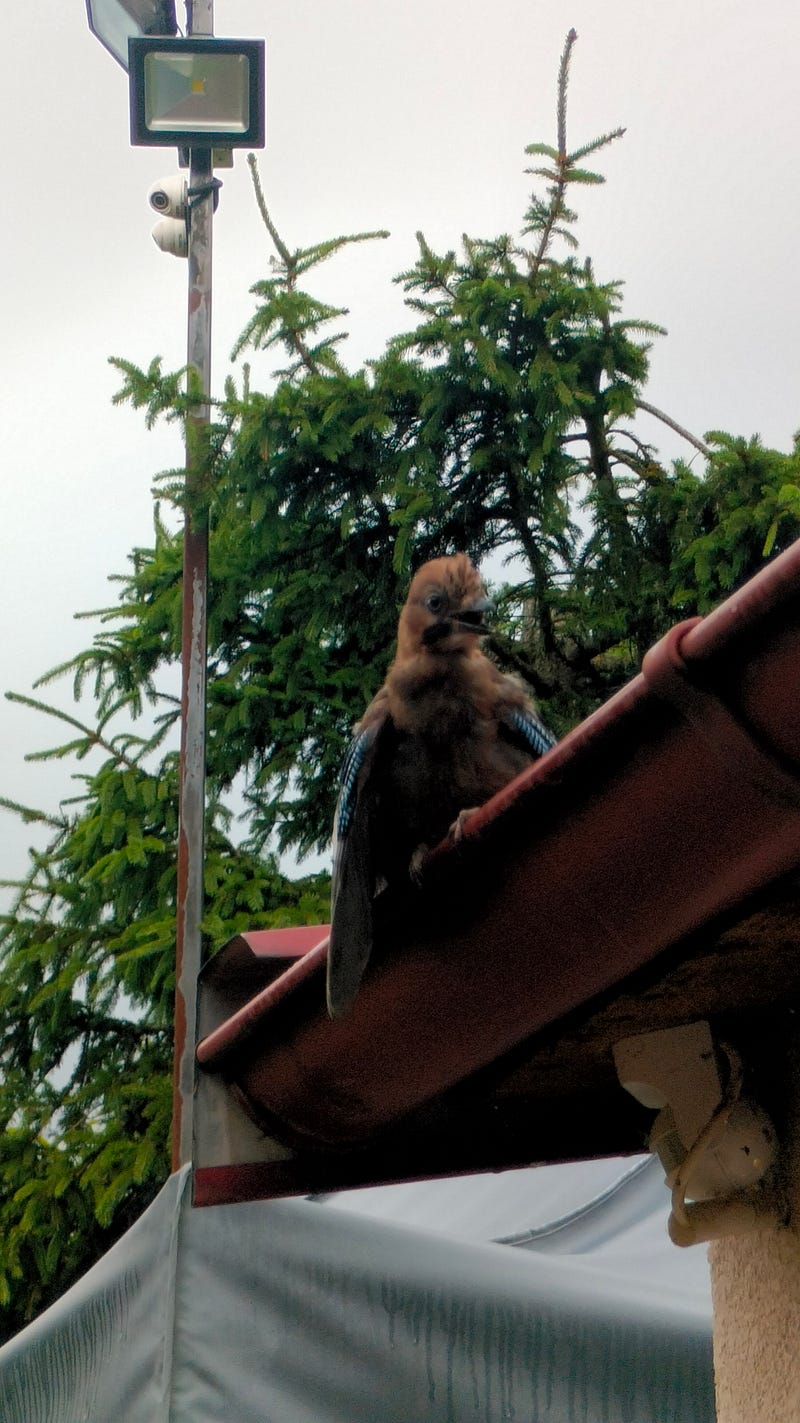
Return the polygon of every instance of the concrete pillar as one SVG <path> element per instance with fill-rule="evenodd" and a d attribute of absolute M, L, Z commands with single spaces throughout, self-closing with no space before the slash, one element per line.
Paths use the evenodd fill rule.
<path fill-rule="evenodd" d="M 714 1360 L 718 1423 L 800 1423 L 800 1237 L 793 1228 L 779 1228 L 741 1237 L 730 1237 L 715 1241 L 709 1246 L 714 1314 Z"/>
<path fill-rule="evenodd" d="M 800 1069 L 800 1055 L 795 1048 L 789 1053 L 784 1077 L 787 1126 L 778 1128 L 781 1141 L 780 1161 L 788 1224 L 746 1235 L 726 1237 L 713 1241 L 709 1248 L 714 1316 L 714 1358 L 718 1423 L 800 1423 Z"/>

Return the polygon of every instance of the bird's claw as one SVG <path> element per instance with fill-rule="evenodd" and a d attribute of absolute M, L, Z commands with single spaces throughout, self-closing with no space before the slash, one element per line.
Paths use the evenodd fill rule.
<path fill-rule="evenodd" d="M 416 848 L 411 856 L 408 869 L 409 877 L 414 885 L 419 887 L 422 881 L 425 863 L 430 853 L 429 846 L 423 843 Z M 461 810 L 448 831 L 448 838 L 456 846 L 464 836 L 466 823 L 468 819 L 478 807 L 468 807 Z"/>
<path fill-rule="evenodd" d="M 467 820 L 475 811 L 479 807 L 469 807 L 461 810 L 449 830 L 448 834 L 453 844 L 457 845 L 463 837 Z"/>
<path fill-rule="evenodd" d="M 429 847 L 422 842 L 414 851 L 411 857 L 408 868 L 409 878 L 416 887 L 420 886 L 422 881 L 424 864 L 429 854 Z"/>

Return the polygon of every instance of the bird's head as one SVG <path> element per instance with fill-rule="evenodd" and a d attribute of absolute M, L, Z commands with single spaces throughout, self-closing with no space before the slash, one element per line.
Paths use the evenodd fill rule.
<path fill-rule="evenodd" d="M 413 578 L 405 605 L 401 613 L 398 632 L 398 657 L 403 658 L 413 656 L 425 649 L 433 653 L 468 653 L 477 647 L 480 639 L 488 632 L 483 616 L 491 607 L 479 573 L 466 554 L 460 553 L 435 559 L 422 566 Z"/>

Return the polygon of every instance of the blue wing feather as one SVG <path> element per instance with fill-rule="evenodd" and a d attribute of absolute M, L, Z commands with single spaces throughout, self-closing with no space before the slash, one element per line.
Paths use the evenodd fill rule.
<path fill-rule="evenodd" d="M 557 740 L 530 708 L 510 707 L 503 710 L 504 723 L 523 740 L 536 757 L 541 757 L 555 745 Z"/>
<path fill-rule="evenodd" d="M 357 990 L 372 948 L 372 904 L 376 888 L 371 831 L 374 797 L 373 763 L 386 719 L 385 713 L 358 729 L 347 749 L 340 774 L 340 787 L 334 823 L 334 846 L 331 899 L 331 930 L 328 955 L 327 998 L 330 1015 L 335 1018 L 346 1012 Z"/>
<path fill-rule="evenodd" d="M 376 734 L 376 728 L 374 725 L 360 731 L 351 739 L 340 771 L 339 792 L 334 822 L 336 841 L 341 841 L 348 833 L 356 806 L 358 779 Z"/>

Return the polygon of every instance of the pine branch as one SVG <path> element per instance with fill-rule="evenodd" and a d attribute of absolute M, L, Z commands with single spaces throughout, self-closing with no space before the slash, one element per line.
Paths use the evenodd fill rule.
<path fill-rule="evenodd" d="M 567 155 L 566 130 L 566 103 L 570 61 L 572 49 L 578 37 L 575 29 L 571 27 L 567 37 L 560 61 L 558 82 L 557 117 L 557 140 L 559 155 L 559 159 L 566 159 Z"/>
<path fill-rule="evenodd" d="M 256 200 L 261 216 L 282 263 L 285 292 L 290 297 L 297 293 L 297 278 L 308 270 L 349 245 L 390 236 L 389 231 L 382 229 L 335 237 L 307 248 L 291 252 L 279 234 L 267 207 L 254 153 L 248 156 Z M 279 338 L 298 356 L 298 366 L 278 374 L 292 376 L 301 366 L 314 376 L 326 370 L 341 373 L 342 367 L 333 349 L 348 333 L 339 333 L 322 341 L 315 347 L 309 347 L 302 333 L 303 327 L 314 330 L 319 323 L 347 313 L 345 309 L 324 308 L 315 302 L 313 312 L 303 324 L 283 319 Z M 262 324 L 260 314 L 256 313 L 234 348 L 235 357 Z"/>
<path fill-rule="evenodd" d="M 67 823 L 64 819 L 57 819 L 43 812 L 21 804 L 6 797 L 0 795 L 0 807 L 20 816 L 24 823 L 29 824 L 38 823 L 46 825 L 55 830 L 62 830 L 68 828 Z M 6 886 L 10 883 L 19 883 L 4 881 Z"/>
<path fill-rule="evenodd" d="M 658 419 L 669 427 L 697 449 L 702 454 L 708 459 L 711 455 L 711 450 L 700 438 L 694 435 L 667 414 L 643 399 L 637 397 L 636 404 L 638 408 Z"/>
<path fill-rule="evenodd" d="M 248 164 L 250 168 L 257 204 L 263 220 L 275 247 L 287 268 L 291 265 L 291 255 L 274 225 L 266 205 L 255 155 L 251 152 L 248 156 Z"/>
<path fill-rule="evenodd" d="M 558 149 L 555 172 L 551 175 L 554 179 L 550 203 L 537 250 L 531 262 L 531 278 L 535 280 L 552 237 L 554 229 L 564 213 L 565 205 L 566 173 L 569 162 L 566 146 L 566 102 L 569 66 L 572 48 L 577 38 L 577 32 L 572 28 L 568 34 L 560 61 L 557 94 L 557 135 Z"/>
<path fill-rule="evenodd" d="M 653 447 L 641 440 L 635 432 L 620 426 L 613 426 L 608 429 L 608 436 L 617 436 L 629 440 L 638 453 L 639 459 L 630 466 L 640 473 L 642 469 L 642 462 L 646 465 L 652 465 L 656 463 L 656 457 Z M 634 459 L 615 447 L 614 452 L 615 457 L 621 459 Z"/>
<path fill-rule="evenodd" d="M 624 135 L 627 130 L 623 127 L 619 127 L 595 139 L 573 151 L 569 156 L 569 161 L 572 166 L 579 162 L 585 157 L 610 144 Z"/>
<path fill-rule="evenodd" d="M 76 1028 L 82 1033 L 97 1036 L 109 1033 L 116 1037 L 138 1043 L 151 1037 L 160 1038 L 173 1035 L 172 1025 L 159 1025 L 92 1013 L 83 1006 L 73 1005 L 72 1020 Z"/>
<path fill-rule="evenodd" d="M 548 205 L 533 196 L 525 232 L 539 231 L 540 235 L 537 249 L 528 259 L 531 278 L 535 281 L 553 238 L 559 236 L 573 247 L 577 247 L 577 241 L 567 225 L 575 221 L 576 213 L 568 209 L 564 200 L 568 183 L 600 184 L 605 181 L 602 175 L 577 167 L 578 161 L 589 153 L 607 145 L 624 134 L 624 128 L 613 130 L 570 154 L 567 150 L 567 91 L 572 50 L 577 38 L 576 30 L 570 29 L 560 61 L 557 90 L 557 149 L 543 143 L 531 144 L 526 149 L 527 154 L 538 154 L 549 159 L 551 166 L 526 170 L 550 181 Z"/>
<path fill-rule="evenodd" d="M 297 273 L 301 274 L 306 270 L 326 260 L 346 246 L 356 244 L 375 239 L 386 239 L 391 235 L 387 229 L 380 229 L 353 234 L 342 235 L 314 245 L 310 248 L 301 250 L 295 254 L 293 259 Z"/>
<path fill-rule="evenodd" d="M 296 277 L 295 264 L 292 255 L 280 236 L 273 222 L 266 204 L 255 155 L 251 153 L 248 158 L 257 204 L 263 221 L 285 268 L 287 290 L 294 290 Z M 319 374 L 319 370 L 297 329 L 291 332 L 293 346 L 303 366 L 313 375 Z"/>
<path fill-rule="evenodd" d="M 97 746 L 106 751 L 111 756 L 130 769 L 137 772 L 141 769 L 137 763 L 129 758 L 110 742 L 76 718 L 46 703 L 23 695 L 9 691 L 4 694 L 8 700 L 20 705 L 25 706 L 51 716 L 79 730 L 87 743 L 87 750 L 92 746 Z M 29 753 L 25 760 L 41 759 L 46 755 L 55 753 Z"/>

